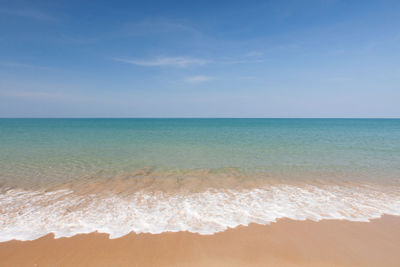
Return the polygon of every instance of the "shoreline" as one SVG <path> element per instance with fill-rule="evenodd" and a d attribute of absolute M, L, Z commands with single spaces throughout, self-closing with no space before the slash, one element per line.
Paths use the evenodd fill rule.
<path fill-rule="evenodd" d="M 0 243 L 0 265 L 5 266 L 117 266 L 263 266 L 267 265 L 288 266 L 380 266 L 399 266 L 400 260 L 400 216 L 385 215 L 379 219 L 374 219 L 369 222 L 354 222 L 341 220 L 301 221 L 282 219 L 268 225 L 251 224 L 247 226 L 241 226 L 211 235 L 202 235 L 186 232 L 167 232 L 160 234 L 138 234 L 132 233 L 116 239 L 109 239 L 109 235 L 100 233 L 80 234 L 72 237 L 55 239 L 53 233 L 32 241 L 18 241 L 14 240 Z"/>
<path fill-rule="evenodd" d="M 352 221 L 365 221 L 382 216 L 383 214 L 400 216 L 400 195 L 399 186 L 345 183 L 333 185 L 320 182 L 320 184 L 280 184 L 250 189 L 216 189 L 212 187 L 206 191 L 193 192 L 188 188 L 196 188 L 201 179 L 167 180 L 169 190 L 171 185 L 182 189 L 170 193 L 154 190 L 135 190 L 137 183 L 154 185 L 152 181 L 144 178 L 121 181 L 112 179 L 104 184 L 95 182 L 88 183 L 79 190 L 69 189 L 50 191 L 35 191 L 11 189 L 0 193 L 1 222 L 0 227 L 0 242 L 12 240 L 34 240 L 52 232 L 57 237 L 70 237 L 80 233 L 100 232 L 110 234 L 111 239 L 125 236 L 131 232 L 156 234 L 166 232 L 188 231 L 194 233 L 211 234 L 239 226 L 254 223 L 267 224 L 283 218 L 298 220 L 310 219 L 314 221 L 341 219 Z M 185 181 L 189 185 L 182 185 Z"/>

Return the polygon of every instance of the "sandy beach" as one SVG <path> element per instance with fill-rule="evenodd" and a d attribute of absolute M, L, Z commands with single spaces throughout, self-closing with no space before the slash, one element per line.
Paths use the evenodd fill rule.
<path fill-rule="evenodd" d="M 184 232 L 156 234 L 132 234 L 116 239 L 109 239 L 107 234 L 94 233 L 77 235 L 73 237 L 56 239 L 51 235 L 32 241 L 12 241 L 0 243 L 0 266 L 7 266 L 300 266 L 400 266 L 400 217 L 390 216 L 384 216 L 370 222 L 354 222 L 335 220 L 326 220 L 318 222 L 308 221 L 296 221 L 284 219 L 266 226 L 253 224 L 246 227 L 240 227 L 212 235 L 201 235 Z"/>
<path fill-rule="evenodd" d="M 82 267 L 146 266 L 175 267 L 352 266 L 400 267 L 400 0 L 378 1 L 335 1 L 331 0 L 279 1 L 96 1 L 0 0 L 0 126 L 0 267 Z"/>

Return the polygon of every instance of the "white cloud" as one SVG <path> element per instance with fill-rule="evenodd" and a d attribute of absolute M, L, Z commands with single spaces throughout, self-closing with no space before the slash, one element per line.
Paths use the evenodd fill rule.
<path fill-rule="evenodd" d="M 150 67 L 160 67 L 164 66 L 183 67 L 187 67 L 193 65 L 204 65 L 208 63 L 208 61 L 204 59 L 199 58 L 183 57 L 159 57 L 161 58 L 149 59 L 128 59 L 114 58 L 114 60 L 136 65 Z"/>
<path fill-rule="evenodd" d="M 214 79 L 215 78 L 208 76 L 199 75 L 195 76 L 191 76 L 186 79 L 187 82 L 192 83 L 197 83 L 206 82 Z"/>

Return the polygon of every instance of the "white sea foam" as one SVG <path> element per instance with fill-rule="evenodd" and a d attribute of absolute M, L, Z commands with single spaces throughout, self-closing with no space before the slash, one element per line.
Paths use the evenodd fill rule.
<path fill-rule="evenodd" d="M 110 234 L 110 238 L 122 237 L 132 231 L 139 233 L 154 233 L 186 231 L 202 234 L 211 234 L 241 225 L 247 225 L 251 223 L 268 224 L 280 218 L 287 218 L 298 220 L 344 219 L 354 221 L 365 221 L 382 216 L 383 214 L 400 215 L 400 189 L 396 187 L 387 187 L 360 185 L 309 185 L 299 186 L 283 184 L 253 189 L 239 190 L 213 189 L 196 193 L 178 193 L 172 194 L 142 191 L 122 196 L 114 194 L 104 195 L 95 194 L 80 195 L 71 190 L 60 190 L 51 192 L 8 190 L 0 193 L 0 241 L 16 240 L 33 240 L 52 232 L 57 237 L 68 237 L 80 233 L 87 233 L 96 231 Z"/>

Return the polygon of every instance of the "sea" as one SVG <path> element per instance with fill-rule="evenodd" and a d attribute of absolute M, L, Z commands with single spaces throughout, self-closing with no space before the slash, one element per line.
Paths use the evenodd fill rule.
<path fill-rule="evenodd" d="M 253 223 L 266 225 L 283 219 L 320 221 L 334 219 L 365 222 L 383 215 L 400 215 L 400 119 L 203 119 L 0 119 L 0 242 L 11 240 L 34 240 L 52 232 L 58 238 L 93 232 L 108 233 L 112 239 L 131 233 L 156 233 L 186 231 L 206 235 Z"/>

